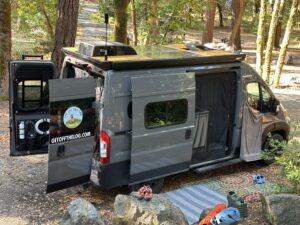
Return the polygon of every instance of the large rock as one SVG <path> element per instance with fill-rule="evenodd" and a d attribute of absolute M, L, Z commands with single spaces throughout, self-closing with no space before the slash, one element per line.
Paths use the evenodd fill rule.
<path fill-rule="evenodd" d="M 115 200 L 114 206 L 113 221 L 113 225 L 158 225 L 162 224 L 167 225 L 187 225 L 188 223 L 185 217 L 179 208 L 174 205 L 168 200 L 160 195 L 154 195 L 151 201 L 139 200 L 134 196 L 134 192 L 130 195 L 118 195 Z"/>
<path fill-rule="evenodd" d="M 63 225 L 104 225 L 104 224 L 101 218 L 100 218 L 96 209 L 91 203 L 81 198 L 80 198 L 73 200 L 67 208 L 65 212 L 64 217 L 61 222 L 60 224 Z"/>
<path fill-rule="evenodd" d="M 281 225 L 285 224 L 294 225 L 299 225 L 300 223 L 300 196 L 289 194 L 273 194 L 275 195 L 263 196 L 262 200 L 263 214 L 266 221 L 267 222 L 273 225 Z"/>

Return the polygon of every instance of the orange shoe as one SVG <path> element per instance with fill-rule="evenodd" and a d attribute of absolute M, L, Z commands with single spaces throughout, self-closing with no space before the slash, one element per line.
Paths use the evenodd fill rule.
<path fill-rule="evenodd" d="M 217 204 L 208 214 L 203 220 L 199 222 L 199 225 L 212 225 L 211 222 L 210 222 L 213 217 L 222 211 L 226 208 L 228 207 L 224 204 Z"/>

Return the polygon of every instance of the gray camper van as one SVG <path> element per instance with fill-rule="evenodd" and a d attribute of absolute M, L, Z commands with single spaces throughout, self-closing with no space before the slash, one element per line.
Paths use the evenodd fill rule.
<path fill-rule="evenodd" d="M 244 161 L 249 162 L 261 159 L 261 149 L 268 149 L 267 133 L 271 133 L 274 139 L 288 140 L 289 128 L 287 113 L 268 86 L 250 66 L 243 62 L 245 55 L 214 50 L 196 49 L 191 50 L 185 45 L 176 45 L 141 47 L 132 48 L 126 45 L 110 42 L 106 48 L 104 43 L 93 44 L 81 43 L 79 48 L 64 48 L 65 58 L 59 78 L 54 79 L 56 73 L 52 62 L 39 60 L 10 61 L 10 106 L 11 156 L 21 156 L 45 153 L 49 154 L 47 193 L 76 185 L 89 182 L 106 189 L 127 185 L 135 189 L 147 182 L 157 192 L 162 186 L 164 177 L 190 170 L 203 171 Z M 107 58 L 102 54 L 107 51 Z"/>

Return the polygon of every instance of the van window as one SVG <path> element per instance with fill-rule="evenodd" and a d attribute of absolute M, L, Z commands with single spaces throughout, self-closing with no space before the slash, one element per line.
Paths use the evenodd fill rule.
<path fill-rule="evenodd" d="M 187 119 L 188 109 L 188 103 L 186 99 L 181 99 L 179 100 L 175 100 L 159 102 L 150 103 L 146 105 L 145 112 L 145 127 L 149 129 L 154 128 L 166 126 L 175 125 L 183 123 L 185 123 Z"/>
<path fill-rule="evenodd" d="M 259 112 L 260 106 L 260 100 L 259 102 L 260 97 L 259 88 L 259 84 L 256 82 L 252 83 L 248 83 L 247 86 L 247 91 L 248 95 L 247 99 L 249 106 L 255 110 L 258 110 Z"/>
<path fill-rule="evenodd" d="M 47 83 L 46 81 L 36 80 L 25 80 L 18 83 L 18 96 L 17 101 L 18 107 L 27 110 L 31 110 L 36 109 L 48 104 L 49 99 L 49 95 Z"/>

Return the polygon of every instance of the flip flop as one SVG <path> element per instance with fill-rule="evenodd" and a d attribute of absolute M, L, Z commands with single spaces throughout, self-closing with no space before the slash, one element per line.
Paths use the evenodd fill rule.
<path fill-rule="evenodd" d="M 208 214 L 204 219 L 199 222 L 199 225 L 212 225 L 211 220 L 212 218 L 223 210 L 227 207 L 225 204 L 217 204 Z"/>

